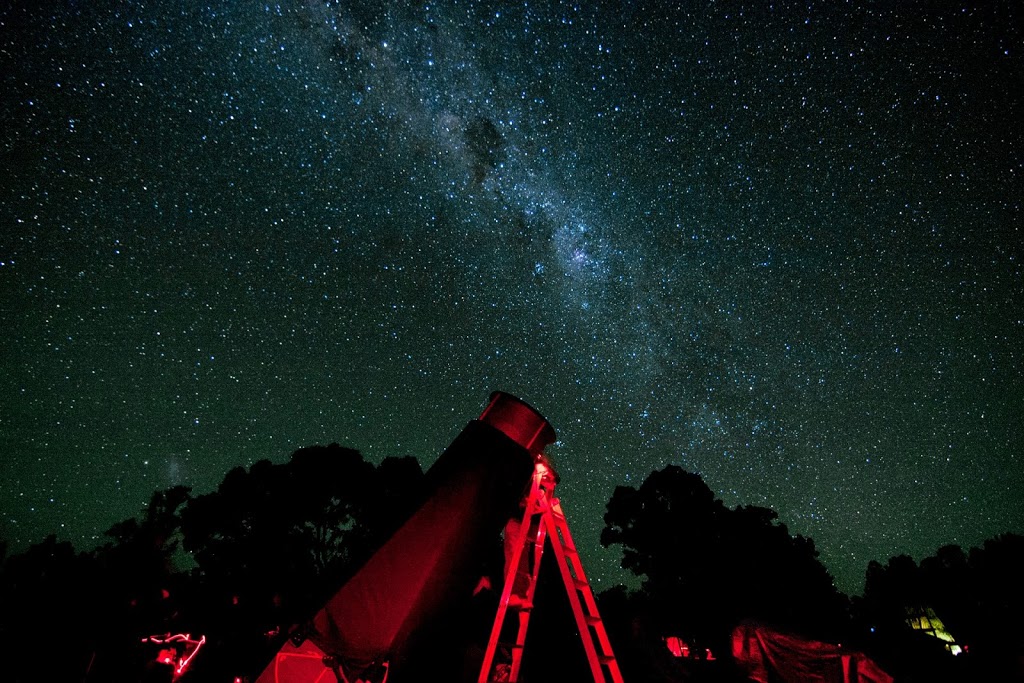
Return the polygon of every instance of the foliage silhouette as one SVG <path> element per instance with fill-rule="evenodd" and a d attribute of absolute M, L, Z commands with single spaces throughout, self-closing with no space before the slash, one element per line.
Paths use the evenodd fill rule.
<path fill-rule="evenodd" d="M 249 661 L 249 673 L 256 674 L 296 625 L 305 621 L 421 503 L 424 486 L 422 469 L 413 458 L 389 458 L 376 467 L 364 460 L 360 452 L 334 444 L 298 449 L 287 464 L 277 465 L 262 460 L 248 469 L 232 469 L 215 492 L 193 499 L 181 515 L 184 546 L 198 563 L 197 579 L 213 612 L 206 620 L 219 624 L 224 641 L 225 661 L 215 663 L 207 656 L 207 667 L 222 666 L 226 676 L 239 661 Z"/>
<path fill-rule="evenodd" d="M 859 619 L 873 628 L 876 634 L 876 654 L 880 662 L 902 682 L 925 681 L 929 682 L 987 680 L 1024 681 L 1024 637 L 1018 623 L 1024 608 L 1024 586 L 1019 578 L 1024 575 L 1024 536 L 1004 533 L 965 553 L 959 546 L 950 545 L 939 548 L 935 555 L 925 558 L 918 564 L 906 554 L 893 557 L 884 565 L 876 561 L 868 563 L 864 596 L 853 601 Z M 965 653 L 955 657 L 947 653 L 943 643 L 930 635 L 908 628 L 907 617 L 927 610 L 939 619 Z"/>
<path fill-rule="evenodd" d="M 715 651 L 727 652 L 731 629 L 746 617 L 804 632 L 820 639 L 843 633 L 848 625 L 847 599 L 834 586 L 832 579 L 818 559 L 813 540 L 799 536 L 791 537 L 773 510 L 757 507 L 727 508 L 698 476 L 672 464 L 649 475 L 639 488 L 617 487 L 607 507 L 601 545 L 621 544 L 624 568 L 643 578 L 641 590 L 652 598 L 651 618 L 659 632 L 679 634 L 691 642 L 710 643 Z"/>
<path fill-rule="evenodd" d="M 237 675 L 254 681 L 295 625 L 310 617 L 425 500 L 425 476 L 415 458 L 387 458 L 375 467 L 355 451 L 331 444 L 300 449 L 280 466 L 264 461 L 228 472 L 217 491 L 196 497 L 184 486 L 155 492 L 142 516 L 112 525 L 101 547 L 83 554 L 52 536 L 16 555 L 0 543 L 0 652 L 5 660 L 4 682 L 72 681 L 87 683 L 138 681 L 153 673 L 154 647 L 141 641 L 145 636 L 176 632 L 206 635 L 209 644 L 180 683 L 230 680 Z M 725 664 L 714 669 L 668 657 L 663 637 L 676 634 L 728 661 L 730 628 L 747 616 L 834 643 L 839 637 L 867 652 L 903 683 L 988 680 L 1024 680 L 1024 654 L 1016 618 L 1024 609 L 1024 537 L 1007 533 L 968 551 L 947 545 L 918 564 L 906 555 L 868 564 L 864 596 L 850 601 L 836 590 L 810 539 L 791 535 L 772 510 L 758 507 L 727 508 L 697 475 L 670 465 L 649 475 L 639 488 L 617 487 L 607 507 L 601 543 L 622 547 L 622 566 L 643 579 L 639 591 L 615 587 L 598 595 L 602 614 L 627 681 L 743 681 L 743 677 Z M 970 653 L 953 659 L 935 639 L 910 630 L 906 622 L 907 607 L 931 606 Z M 52 645 L 45 661 L 29 657 L 42 640 Z M 552 642 L 563 636 L 555 625 L 547 624 Z"/>

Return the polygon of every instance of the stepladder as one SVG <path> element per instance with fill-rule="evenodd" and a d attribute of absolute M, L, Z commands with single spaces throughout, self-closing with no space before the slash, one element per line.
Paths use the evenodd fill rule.
<path fill-rule="evenodd" d="M 564 586 L 594 683 L 624 683 L 597 605 L 593 590 L 585 574 L 578 550 L 572 538 L 560 500 L 554 496 L 555 479 L 545 463 L 537 461 L 529 490 L 525 498 L 522 517 L 511 520 L 505 531 L 506 536 L 505 571 L 503 587 L 477 683 L 519 683 L 529 624 L 534 615 L 536 591 L 546 546 L 549 545 Z"/>

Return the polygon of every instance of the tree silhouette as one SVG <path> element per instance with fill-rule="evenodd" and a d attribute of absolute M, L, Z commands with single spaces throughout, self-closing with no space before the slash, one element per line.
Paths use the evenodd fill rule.
<path fill-rule="evenodd" d="M 96 579 L 95 563 L 90 555 L 78 555 L 70 543 L 57 541 L 52 534 L 40 543 L 31 546 L 23 553 L 10 556 L 4 564 L 3 580 L 0 584 L 0 651 L 4 663 L 3 678 L 16 683 L 34 681 L 80 680 L 90 665 L 98 642 L 97 631 L 102 631 L 105 625 L 103 617 L 108 614 L 103 595 L 98 591 L 89 589 Z M 35 654 L 40 650 L 40 639 L 48 636 L 56 641 L 56 656 L 41 657 Z"/>
<path fill-rule="evenodd" d="M 412 511 L 424 495 L 424 474 L 413 458 L 387 458 L 376 468 L 357 451 L 332 444 L 325 446 L 311 446 L 294 451 L 289 462 L 277 465 L 265 460 L 255 463 L 248 471 L 240 467 L 230 470 L 216 491 L 193 498 L 181 513 L 183 545 L 197 563 L 193 594 L 203 597 L 197 606 L 210 630 L 219 634 L 215 655 L 207 654 L 204 667 L 235 676 L 242 667 L 255 674 L 294 627 L 310 619 L 323 602 L 347 579 Z"/>
<path fill-rule="evenodd" d="M 915 681 L 1021 680 L 1024 672 L 1024 644 L 1020 637 L 1019 618 L 1024 608 L 1024 590 L 1019 577 L 1024 576 L 1024 536 L 1005 534 L 992 539 L 966 553 L 957 545 L 944 546 L 918 564 L 908 555 L 891 557 L 885 565 L 873 560 L 867 567 L 864 596 L 854 602 L 860 619 L 874 627 L 878 636 L 878 657 L 900 680 Z M 965 653 L 955 657 L 948 652 L 943 641 L 911 628 L 907 617 L 926 611 L 938 618 Z"/>
<path fill-rule="evenodd" d="M 333 444 L 300 449 L 283 465 L 264 461 L 228 472 L 216 491 L 194 498 L 185 486 L 155 492 L 142 516 L 112 525 L 101 547 L 83 554 L 52 536 L 12 556 L 0 542 L 0 652 L 4 659 L 3 680 L 15 683 L 45 681 L 137 681 L 153 655 L 142 644 L 142 637 L 172 631 L 207 635 L 208 645 L 183 683 L 230 680 L 236 674 L 254 679 L 281 645 L 289 625 L 308 619 L 422 503 L 425 496 L 425 475 L 414 457 L 387 458 L 374 468 L 356 451 Z M 640 591 L 611 590 L 600 596 L 602 614 L 628 680 L 733 680 L 723 677 L 707 678 L 667 656 L 661 637 L 676 634 L 725 656 L 729 631 L 747 616 L 824 640 L 845 626 L 845 598 L 835 590 L 810 539 L 791 535 L 772 510 L 755 506 L 727 509 L 697 475 L 670 465 L 649 475 L 639 488 L 618 487 L 608 504 L 601 544 L 622 546 L 622 565 L 643 579 Z M 868 565 L 864 597 L 855 600 L 856 616 L 876 629 L 867 652 L 902 683 L 1018 679 L 1024 655 L 1016 622 L 1024 607 L 1024 537 L 1005 533 L 966 553 L 957 546 L 945 546 L 919 564 L 904 555 Z M 907 606 L 930 605 L 970 653 L 953 659 L 935 639 L 910 631 L 905 619 Z M 45 659 L 31 658 L 43 640 L 51 650 Z M 180 564 L 185 549 L 192 566 Z"/>
<path fill-rule="evenodd" d="M 601 539 L 602 545 L 621 544 L 623 548 L 623 567 L 644 578 L 641 589 L 651 598 L 652 619 L 663 634 L 676 633 L 693 641 L 711 644 L 720 651 L 727 651 L 728 633 L 742 618 L 751 618 L 802 631 L 816 637 L 827 637 L 843 631 L 847 622 L 846 601 L 817 557 L 813 540 L 799 536 L 791 537 L 773 510 L 757 507 L 727 508 L 697 475 L 672 465 L 651 474 L 638 489 L 618 486 L 608 504 Z"/>
<path fill-rule="evenodd" d="M 123 597 L 124 601 L 136 608 L 139 615 L 135 620 L 138 626 L 156 631 L 165 628 L 170 614 L 159 614 L 168 610 L 165 603 L 172 584 L 182 567 L 175 565 L 180 542 L 180 527 L 179 510 L 190 501 L 190 488 L 183 486 L 176 486 L 163 491 L 154 492 L 140 520 L 130 519 L 114 525 L 104 533 L 111 540 L 94 551 L 94 557 L 107 583 Z"/>
<path fill-rule="evenodd" d="M 142 664 L 141 637 L 165 630 L 173 617 L 182 577 L 172 562 L 177 548 L 177 511 L 188 499 L 188 488 L 177 487 L 153 494 L 141 520 L 130 519 L 114 525 L 104 534 L 112 540 L 89 553 L 76 553 L 71 544 L 51 536 L 29 547 L 24 553 L 7 558 L 0 583 L 0 647 L 4 657 L 4 681 L 80 681 L 129 680 Z M 44 642 L 49 649 L 44 657 L 37 654 Z"/>
<path fill-rule="evenodd" d="M 976 609 L 971 615 L 972 624 L 963 628 L 974 638 L 972 654 L 988 660 L 993 671 L 1014 671 L 1018 680 L 1024 679 L 1024 638 L 1021 634 L 1020 622 L 1024 609 L 1024 542 L 1024 536 L 1015 534 L 1003 534 L 983 542 L 981 547 L 971 549 L 969 556 L 969 567 L 973 577 Z"/>

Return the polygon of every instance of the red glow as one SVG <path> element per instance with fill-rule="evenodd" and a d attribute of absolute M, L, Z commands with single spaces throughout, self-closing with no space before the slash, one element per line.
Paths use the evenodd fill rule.
<path fill-rule="evenodd" d="M 680 638 L 675 636 L 670 636 L 664 639 L 668 648 L 668 649 L 673 656 L 683 658 L 688 658 L 690 655 L 690 649 L 688 644 Z"/>
<path fill-rule="evenodd" d="M 706 661 L 715 661 L 715 657 L 709 648 L 704 648 L 703 653 L 698 650 L 693 650 L 686 641 L 676 636 L 668 636 L 663 639 L 668 649 L 672 655 L 679 658 L 698 659 L 702 659 Z"/>
<path fill-rule="evenodd" d="M 200 636 L 198 640 L 194 640 L 189 633 L 171 635 L 170 633 L 160 636 L 151 636 L 141 641 L 163 645 L 175 643 L 181 643 L 183 647 L 183 653 L 180 657 L 176 646 L 163 648 L 159 652 L 155 661 L 159 663 L 173 666 L 175 679 L 184 673 L 200 649 L 206 642 L 205 636 Z"/>

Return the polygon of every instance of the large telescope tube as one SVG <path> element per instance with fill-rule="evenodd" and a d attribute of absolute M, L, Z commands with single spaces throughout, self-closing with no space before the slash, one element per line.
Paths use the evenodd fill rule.
<path fill-rule="evenodd" d="M 315 615 L 310 640 L 338 663 L 348 680 L 354 680 L 371 665 L 390 662 L 389 682 L 402 680 L 402 665 L 409 648 L 414 645 L 418 635 L 452 602 L 469 597 L 479 576 L 481 558 L 493 545 L 508 518 L 516 512 L 519 500 L 530 481 L 536 455 L 556 439 L 555 431 L 543 416 L 522 400 L 503 392 L 494 392 L 479 418 L 470 422 L 426 473 L 428 496 L 424 504 Z"/>

